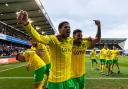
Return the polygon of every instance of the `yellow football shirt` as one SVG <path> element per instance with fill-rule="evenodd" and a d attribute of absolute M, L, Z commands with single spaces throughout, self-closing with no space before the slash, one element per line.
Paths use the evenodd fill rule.
<path fill-rule="evenodd" d="M 36 70 L 46 65 L 42 59 L 34 52 L 36 51 L 26 51 L 23 53 L 25 57 L 25 59 L 30 65 L 30 66 L 34 68 L 34 70 Z"/>
<path fill-rule="evenodd" d="M 56 36 L 55 35 L 45 36 L 41 35 L 32 27 L 30 23 L 26 26 L 25 27 L 25 28 L 27 31 L 31 36 L 32 37 L 37 41 L 44 44 L 48 44 L 49 45 L 51 60 L 50 59 L 51 67 L 49 77 L 49 81 L 52 82 L 61 82 L 66 81 L 71 78 L 71 57 L 72 51 L 73 39 L 69 38 L 68 37 L 65 41 L 64 39 L 63 42 L 60 42 Z"/>
<path fill-rule="evenodd" d="M 105 49 L 103 49 L 105 48 L 101 49 L 100 53 L 99 57 L 100 55 L 100 59 L 105 59 Z"/>
<path fill-rule="evenodd" d="M 71 64 L 72 74 L 73 79 L 74 78 L 82 76 L 84 73 L 85 75 L 86 70 L 85 67 L 85 63 L 86 51 L 89 46 L 90 46 L 90 42 L 86 40 L 83 40 L 80 46 L 73 45 L 72 52 Z"/>
<path fill-rule="evenodd" d="M 108 60 L 112 60 L 112 57 L 110 49 L 105 49 L 105 59 Z"/>
<path fill-rule="evenodd" d="M 90 55 L 91 59 L 96 59 L 96 50 L 94 51 L 93 49 Z"/>
<path fill-rule="evenodd" d="M 115 51 L 113 48 L 112 53 L 112 59 L 116 59 L 117 61 L 119 54 L 119 50 L 115 49 Z"/>
<path fill-rule="evenodd" d="M 48 51 L 45 45 L 40 43 L 37 43 L 36 51 L 41 50 L 43 50 L 44 54 L 40 56 L 46 64 L 49 64 L 50 62 L 50 56 Z"/>

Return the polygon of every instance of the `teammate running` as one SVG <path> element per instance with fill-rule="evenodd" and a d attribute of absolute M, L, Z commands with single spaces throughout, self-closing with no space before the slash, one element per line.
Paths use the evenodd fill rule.
<path fill-rule="evenodd" d="M 120 73 L 120 69 L 118 63 L 119 51 L 115 46 L 113 46 L 112 55 L 113 62 L 112 67 L 112 71 L 114 66 L 116 63 L 116 65 L 118 69 L 118 73 L 117 71 L 118 75 Z"/>
<path fill-rule="evenodd" d="M 94 47 L 92 51 L 90 54 L 90 58 L 92 62 L 91 64 L 91 68 L 94 69 L 94 61 L 96 64 L 97 69 L 96 67 L 97 70 L 98 66 L 98 65 L 96 53 L 96 49 Z"/>
<path fill-rule="evenodd" d="M 105 55 L 106 63 L 106 67 L 108 70 L 107 76 L 109 76 L 111 73 L 112 60 L 111 52 L 107 45 L 105 45 Z"/>
<path fill-rule="evenodd" d="M 100 51 L 100 55 L 99 53 L 100 59 L 100 64 L 101 74 L 104 74 L 104 69 L 106 62 L 105 55 L 105 51 L 107 47 L 106 46 L 105 44 L 104 46 Z"/>

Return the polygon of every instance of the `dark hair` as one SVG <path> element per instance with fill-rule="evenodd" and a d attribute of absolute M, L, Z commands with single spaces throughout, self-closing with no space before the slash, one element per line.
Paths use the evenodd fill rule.
<path fill-rule="evenodd" d="M 16 60 L 18 60 L 18 56 L 21 54 L 19 52 L 16 56 Z"/>
<path fill-rule="evenodd" d="M 74 35 L 78 32 L 83 32 L 79 29 L 75 29 L 73 32 L 73 36 Z"/>
<path fill-rule="evenodd" d="M 69 22 L 65 21 L 64 21 L 60 23 L 58 27 L 58 29 L 61 29 L 62 27 L 65 23 L 69 24 Z"/>

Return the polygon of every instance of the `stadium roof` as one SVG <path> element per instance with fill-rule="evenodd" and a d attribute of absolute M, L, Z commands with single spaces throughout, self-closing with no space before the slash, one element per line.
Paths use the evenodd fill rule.
<path fill-rule="evenodd" d="M 100 42 L 101 43 L 105 44 L 105 43 L 109 44 L 110 43 L 117 44 L 118 42 L 118 44 L 127 40 L 126 38 L 102 38 Z"/>
<path fill-rule="evenodd" d="M 51 21 L 40 0 L 0 0 L 0 21 L 1 21 L 18 29 L 22 31 L 26 34 L 26 32 L 22 26 L 21 24 L 17 23 L 16 18 L 16 12 L 18 12 L 20 10 L 26 10 L 28 12 L 29 16 L 29 18 L 32 20 L 30 21 L 34 21 L 32 23 L 34 26 L 39 28 L 43 30 L 42 31 L 49 35 L 50 34 L 54 34 L 55 32 L 55 30 L 53 24 L 52 25 Z"/>

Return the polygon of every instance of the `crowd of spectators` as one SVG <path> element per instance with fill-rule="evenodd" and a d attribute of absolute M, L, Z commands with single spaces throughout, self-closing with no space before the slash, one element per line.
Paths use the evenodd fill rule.
<path fill-rule="evenodd" d="M 0 48 L 0 57 L 7 56 L 16 56 L 18 52 L 19 53 L 20 51 L 24 51 L 26 49 L 22 47 L 9 46 L 5 46 L 1 45 Z"/>
<path fill-rule="evenodd" d="M 15 37 L 15 38 L 19 38 L 23 40 L 27 40 L 28 36 L 27 36 L 24 34 L 15 30 L 10 27 L 8 27 L 0 23 L 0 33 L 3 34 Z"/>

